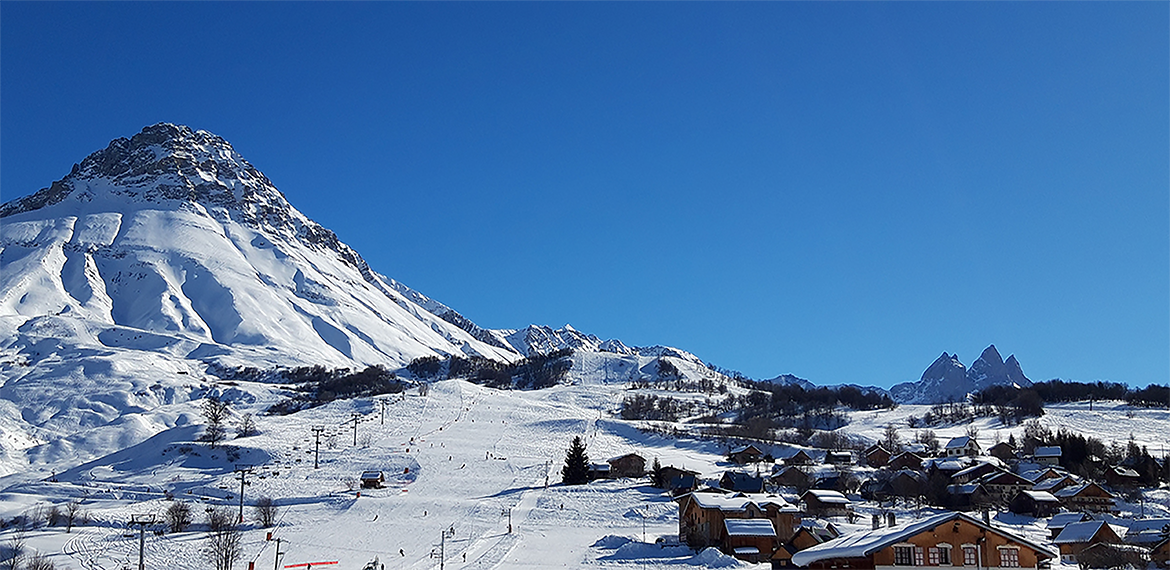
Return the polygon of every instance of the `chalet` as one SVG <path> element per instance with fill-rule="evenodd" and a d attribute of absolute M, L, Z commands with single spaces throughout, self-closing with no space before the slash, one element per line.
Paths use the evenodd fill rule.
<path fill-rule="evenodd" d="M 720 480 L 720 487 L 728 491 L 748 493 L 763 493 L 763 478 L 759 476 L 755 476 L 748 473 L 733 471 L 726 471 Z"/>
<path fill-rule="evenodd" d="M 607 462 L 610 467 L 609 474 L 609 478 L 635 478 L 645 476 L 645 458 L 635 453 L 630 453 L 624 455 L 608 459 Z"/>
<path fill-rule="evenodd" d="M 896 455 L 889 460 L 887 466 L 892 469 L 905 469 L 922 470 L 923 458 L 915 453 L 907 451 Z"/>
<path fill-rule="evenodd" d="M 946 457 L 967 456 L 977 456 L 981 454 L 980 447 L 974 437 L 967 436 L 959 436 L 951 439 L 946 445 L 944 449 Z"/>
<path fill-rule="evenodd" d="M 949 485 L 946 489 L 949 499 L 948 506 L 953 509 L 963 511 L 967 511 L 980 509 L 989 505 L 993 502 L 992 494 L 979 482 L 960 485 Z"/>
<path fill-rule="evenodd" d="M 724 522 L 726 537 L 724 548 L 726 553 L 744 561 L 755 563 L 770 559 L 778 544 L 777 534 L 772 521 L 766 518 L 758 519 L 736 519 L 726 518 Z"/>
<path fill-rule="evenodd" d="M 761 461 L 764 454 L 760 449 L 753 445 L 745 446 L 733 449 L 728 454 L 728 458 L 731 463 L 743 465 L 744 464 Z"/>
<path fill-rule="evenodd" d="M 1115 466 L 1106 470 L 1105 475 L 1106 483 L 1116 489 L 1134 489 L 1141 485 L 1141 479 L 1139 473 L 1132 469 L 1120 466 Z"/>
<path fill-rule="evenodd" d="M 853 461 L 852 453 L 848 451 L 830 451 L 825 454 L 824 463 L 828 464 L 843 465 L 851 464 Z"/>
<path fill-rule="evenodd" d="M 891 527 L 851 534 L 797 552 L 791 559 L 792 564 L 815 569 L 844 568 L 880 568 L 897 567 L 926 568 L 932 566 L 967 566 L 985 568 L 1038 568 L 1043 562 L 1056 556 L 1055 552 L 1026 538 L 990 525 L 962 513 L 945 512 L 925 519 Z"/>
<path fill-rule="evenodd" d="M 782 460 L 785 465 L 809 465 L 813 463 L 813 459 L 811 457 L 805 450 L 798 450 Z"/>
<path fill-rule="evenodd" d="M 1001 441 L 992 446 L 988 451 L 988 454 L 1005 462 L 1016 459 L 1016 451 L 1009 443 Z"/>
<path fill-rule="evenodd" d="M 1090 512 L 1111 512 L 1115 510 L 1115 496 L 1094 482 L 1089 483 L 1066 487 L 1054 493 L 1057 498 L 1061 500 L 1063 506 L 1068 510 Z"/>
<path fill-rule="evenodd" d="M 668 482 L 676 478 L 686 476 L 694 476 L 696 477 L 701 474 L 699 472 L 668 465 L 661 467 L 661 473 L 663 481 Z"/>
<path fill-rule="evenodd" d="M 1128 529 L 1124 537 L 1125 543 L 1151 547 L 1170 534 L 1170 518 L 1165 517 L 1134 519 L 1116 519 L 1106 514 L 1105 519 L 1114 524 L 1124 526 Z"/>
<path fill-rule="evenodd" d="M 742 493 L 726 494 L 695 492 L 675 498 L 679 506 L 679 535 L 690 547 L 698 549 L 716 546 L 728 551 L 727 530 L 724 521 L 728 519 L 766 519 L 772 522 L 776 539 L 781 541 L 790 539 L 800 520 L 800 513 L 795 507 L 776 495 L 750 495 Z"/>
<path fill-rule="evenodd" d="M 783 568 L 792 567 L 791 560 L 792 555 L 800 551 L 836 538 L 840 536 L 840 532 L 829 522 L 816 519 L 805 519 L 790 540 L 783 543 L 772 555 L 771 562 L 773 568 Z"/>
<path fill-rule="evenodd" d="M 892 485 L 888 478 L 871 478 L 862 482 L 859 487 L 858 492 L 864 500 L 882 502 L 895 495 Z"/>
<path fill-rule="evenodd" d="M 674 497 L 696 489 L 700 484 L 700 477 L 698 472 L 688 470 L 671 466 L 661 467 L 661 478 L 665 489 L 671 492 Z"/>
<path fill-rule="evenodd" d="M 1021 491 L 1014 497 L 1009 505 L 1009 510 L 1014 513 L 1027 515 L 1038 518 L 1051 517 L 1060 510 L 1060 501 L 1050 493 L 1043 491 L 1037 491 L 1025 489 Z"/>
<path fill-rule="evenodd" d="M 1062 450 L 1060 446 L 1042 446 L 1036 448 L 1033 455 L 1034 461 L 1039 464 L 1053 466 L 1059 465 L 1062 455 Z"/>
<path fill-rule="evenodd" d="M 952 484 L 965 484 L 979 479 L 985 476 L 999 471 L 999 467 L 989 462 L 978 462 L 970 467 L 965 468 L 955 473 L 951 477 Z"/>
<path fill-rule="evenodd" d="M 1100 543 L 1120 544 L 1126 531 L 1124 527 L 1112 525 L 1104 521 L 1094 521 L 1075 522 L 1067 524 L 1052 542 L 1060 549 L 1061 562 L 1071 564 L 1076 563 L 1078 555 L 1089 546 Z"/>
<path fill-rule="evenodd" d="M 800 500 L 804 507 L 803 511 L 811 515 L 820 517 L 839 516 L 847 516 L 850 509 L 850 504 L 847 498 L 839 492 L 830 490 L 810 489 L 800 496 Z"/>
<path fill-rule="evenodd" d="M 1067 512 L 1053 515 L 1049 520 L 1046 527 L 1049 532 L 1049 538 L 1054 538 L 1059 535 L 1065 526 L 1072 523 L 1092 520 L 1091 516 L 1085 513 L 1075 512 Z"/>
<path fill-rule="evenodd" d="M 1159 568 L 1170 568 L 1170 538 L 1164 538 L 1150 549 L 1150 556 L 1153 563 Z"/>
<path fill-rule="evenodd" d="M 381 488 L 383 483 L 385 482 L 385 477 L 382 471 L 378 470 L 368 470 L 361 473 L 360 480 L 360 486 L 363 488 Z"/>
<path fill-rule="evenodd" d="M 993 499 L 1002 504 L 1006 504 L 1020 492 L 1026 489 L 1032 489 L 1031 481 L 1011 472 L 1000 470 L 983 477 L 978 481 L 991 493 Z"/>
<path fill-rule="evenodd" d="M 1058 467 L 1047 466 L 1042 468 L 1024 471 L 1020 473 L 1023 476 L 1035 482 L 1055 477 L 1061 477 L 1069 475 Z"/>
<path fill-rule="evenodd" d="M 607 463 L 590 463 L 588 474 L 590 480 L 605 479 L 611 478 L 610 477 L 611 466 Z"/>
<path fill-rule="evenodd" d="M 900 497 L 917 497 L 925 493 L 926 477 L 920 472 L 908 469 L 901 469 L 889 481 L 891 489 L 893 495 Z"/>
<path fill-rule="evenodd" d="M 1057 477 L 1049 477 L 1038 482 L 1033 485 L 1033 490 L 1042 491 L 1053 493 L 1070 486 L 1078 485 L 1077 481 L 1071 477 L 1066 475 L 1061 475 Z"/>
<path fill-rule="evenodd" d="M 788 466 L 777 466 L 778 468 L 769 478 L 770 482 L 775 485 L 802 488 L 809 486 L 811 482 L 809 477 L 800 467 L 790 465 Z"/>
<path fill-rule="evenodd" d="M 867 466 L 878 468 L 885 466 L 889 461 L 892 456 L 891 453 L 878 444 L 876 444 L 865 450 L 864 455 Z"/>

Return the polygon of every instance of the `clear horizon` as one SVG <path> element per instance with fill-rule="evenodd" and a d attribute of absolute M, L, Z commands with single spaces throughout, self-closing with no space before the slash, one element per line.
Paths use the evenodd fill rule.
<path fill-rule="evenodd" d="M 671 345 L 758 380 L 792 373 L 820 385 L 849 383 L 887 387 L 916 379 L 944 351 L 968 365 L 991 343 L 1006 357 L 1016 355 L 1029 379 L 1167 384 L 1170 374 L 1170 4 L 915 4 L 760 3 L 735 4 L 2 3 L 0 11 L 0 200 L 7 202 L 47 186 L 90 153 L 159 121 L 220 134 L 270 178 L 296 208 L 339 235 L 378 271 L 446 304 L 484 327 L 564 326 L 634 345 Z"/>

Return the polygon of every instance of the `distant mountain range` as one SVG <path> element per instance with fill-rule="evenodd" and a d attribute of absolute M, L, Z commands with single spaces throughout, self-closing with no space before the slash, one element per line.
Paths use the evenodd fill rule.
<path fill-rule="evenodd" d="M 897 384 L 889 390 L 892 398 L 899 403 L 929 404 L 960 401 L 964 401 L 968 394 L 996 385 L 1013 385 L 1024 387 L 1033 384 L 1023 372 L 1014 354 L 1003 360 L 995 346 L 990 344 L 968 370 L 960 361 L 957 354 L 942 353 L 923 373 L 920 381 Z"/>

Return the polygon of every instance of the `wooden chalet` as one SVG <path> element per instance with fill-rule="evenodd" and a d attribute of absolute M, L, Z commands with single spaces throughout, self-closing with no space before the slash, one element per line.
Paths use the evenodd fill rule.
<path fill-rule="evenodd" d="M 853 463 L 853 457 L 851 452 L 847 451 L 828 451 L 825 455 L 824 462 L 825 464 L 846 465 Z"/>
<path fill-rule="evenodd" d="M 892 456 L 891 453 L 879 444 L 875 444 L 864 451 L 865 462 L 868 466 L 877 468 L 884 467 L 889 461 Z"/>
<path fill-rule="evenodd" d="M 694 492 L 675 498 L 679 506 L 679 537 L 693 548 L 700 549 L 715 546 L 730 552 L 725 519 L 765 519 L 772 522 L 776 540 L 784 541 L 791 538 L 802 517 L 797 508 L 776 495 L 734 493 L 728 494 Z M 772 556 L 770 550 L 766 556 Z"/>
<path fill-rule="evenodd" d="M 611 478 L 610 477 L 611 466 L 607 463 L 591 463 L 588 472 L 588 476 L 590 480 L 605 479 Z"/>
<path fill-rule="evenodd" d="M 811 456 L 804 450 L 797 450 L 796 452 L 781 461 L 786 465 L 810 465 L 814 462 Z"/>
<path fill-rule="evenodd" d="M 1072 511 L 1095 512 L 1112 512 L 1116 510 L 1115 503 L 1115 496 L 1093 481 L 1088 483 L 1066 487 L 1052 494 L 1061 500 L 1063 507 Z"/>
<path fill-rule="evenodd" d="M 674 497 L 697 489 L 701 483 L 700 477 L 698 472 L 688 470 L 671 466 L 666 466 L 661 469 L 663 485 Z"/>
<path fill-rule="evenodd" d="M 776 466 L 779 468 L 768 478 L 772 485 L 802 488 L 810 486 L 811 482 L 809 475 L 803 471 L 799 466 L 792 465 L 786 466 Z"/>
<path fill-rule="evenodd" d="M 920 472 L 908 469 L 903 469 L 897 472 L 889 481 L 891 493 L 896 496 L 905 498 L 916 497 L 924 494 L 926 486 L 926 477 Z"/>
<path fill-rule="evenodd" d="M 956 484 L 964 484 L 972 482 L 990 474 L 1000 471 L 1000 468 L 994 464 L 989 462 L 978 462 L 973 465 L 963 469 L 955 473 L 951 476 L 951 483 Z"/>
<path fill-rule="evenodd" d="M 382 471 L 378 470 L 369 470 L 361 472 L 360 483 L 361 488 L 381 488 L 383 483 L 385 482 L 385 477 Z"/>
<path fill-rule="evenodd" d="M 1052 516 L 1047 523 L 1046 527 L 1049 532 L 1049 538 L 1054 538 L 1059 535 L 1065 526 L 1072 523 L 1092 520 L 1091 516 L 1085 513 L 1077 512 L 1064 512 Z"/>
<path fill-rule="evenodd" d="M 1080 553 L 1088 547 L 1099 543 L 1120 544 L 1126 531 L 1124 527 L 1116 526 L 1100 520 L 1093 520 L 1089 521 L 1068 523 L 1052 541 L 1060 550 L 1061 562 L 1069 564 L 1075 564 Z"/>
<path fill-rule="evenodd" d="M 764 478 L 747 473 L 735 471 L 727 471 L 720 479 L 720 487 L 728 491 L 748 493 L 763 493 Z"/>
<path fill-rule="evenodd" d="M 1141 485 L 1141 479 L 1139 473 L 1132 469 L 1121 466 L 1115 466 L 1105 470 L 1105 478 L 1108 485 L 1116 489 L 1134 489 Z"/>
<path fill-rule="evenodd" d="M 800 526 L 790 540 L 784 542 L 776 549 L 771 558 L 771 564 L 774 569 L 792 567 L 791 558 L 795 553 L 839 537 L 840 533 L 830 522 L 814 519 L 806 519 Z"/>
<path fill-rule="evenodd" d="M 1009 444 L 1001 441 L 992 446 L 988 451 L 988 454 L 1002 461 L 1007 462 L 1017 458 L 1015 449 Z"/>
<path fill-rule="evenodd" d="M 984 486 L 996 501 L 1002 504 L 1007 504 L 1021 491 L 1032 488 L 1032 481 L 1007 471 L 999 470 L 979 479 L 980 483 Z"/>
<path fill-rule="evenodd" d="M 912 452 L 907 451 L 891 457 L 887 465 L 888 468 L 896 470 L 905 469 L 922 470 L 923 458 Z"/>
<path fill-rule="evenodd" d="M 1046 478 L 1034 484 L 1032 488 L 1038 491 L 1045 491 L 1051 493 L 1055 493 L 1067 487 L 1073 486 L 1079 484 L 1076 480 L 1067 475 L 1058 475 L 1060 476 Z"/>
<path fill-rule="evenodd" d="M 1009 505 L 1009 510 L 1014 513 L 1040 518 L 1050 517 L 1059 512 L 1061 505 L 1059 500 L 1049 492 L 1029 490 L 1025 489 L 1019 492 L 1012 500 Z"/>
<path fill-rule="evenodd" d="M 981 509 L 993 503 L 993 498 L 991 494 L 982 484 L 976 482 L 962 485 L 950 485 L 946 488 L 949 499 L 947 505 L 949 508 L 962 511 L 968 511 Z"/>
<path fill-rule="evenodd" d="M 726 538 L 724 546 L 724 552 L 742 560 L 752 563 L 756 563 L 769 560 L 779 544 L 776 531 L 773 522 L 767 518 L 751 519 L 736 519 L 726 518 L 724 522 Z"/>
<path fill-rule="evenodd" d="M 608 459 L 607 462 L 610 467 L 609 472 L 609 478 L 637 478 L 645 475 L 645 458 L 635 453 L 631 453 Z"/>
<path fill-rule="evenodd" d="M 1153 563 L 1159 568 L 1170 568 L 1170 538 L 1165 538 L 1153 546 L 1150 551 L 1150 556 Z"/>
<path fill-rule="evenodd" d="M 763 452 L 757 447 L 753 445 L 747 445 L 729 451 L 728 455 L 728 459 L 731 463 L 743 465 L 749 463 L 758 462 L 762 460 L 764 456 Z"/>
<path fill-rule="evenodd" d="M 1043 446 L 1035 448 L 1033 455 L 1033 460 L 1040 465 L 1055 466 L 1059 466 L 1062 455 L 1062 448 L 1059 446 Z"/>
<path fill-rule="evenodd" d="M 790 557 L 793 564 L 813 569 L 847 568 L 852 569 L 868 569 L 897 567 L 922 568 L 945 566 L 983 568 L 987 569 L 1024 568 L 1038 569 L 1042 563 L 1057 556 L 1049 548 L 1017 534 L 989 525 L 973 517 L 957 512 L 946 512 L 922 520 L 851 534 L 800 551 Z"/>
<path fill-rule="evenodd" d="M 803 511 L 811 515 L 819 517 L 842 516 L 847 516 L 850 510 L 849 500 L 841 493 L 833 490 L 811 489 L 800 495 L 800 500 L 804 507 Z"/>

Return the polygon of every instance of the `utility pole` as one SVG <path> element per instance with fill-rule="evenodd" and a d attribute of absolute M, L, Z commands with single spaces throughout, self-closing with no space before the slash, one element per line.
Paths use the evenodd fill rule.
<path fill-rule="evenodd" d="M 353 445 L 356 446 L 357 444 L 357 428 L 358 422 L 361 416 L 360 412 L 352 412 L 353 430 Z"/>
<path fill-rule="evenodd" d="M 315 437 L 315 452 L 314 469 L 318 469 L 319 465 L 319 448 L 320 438 L 325 429 L 325 426 L 313 426 L 311 429 Z"/>
<path fill-rule="evenodd" d="M 383 398 L 378 401 L 381 405 L 381 424 L 384 425 L 385 414 L 386 408 L 389 403 L 389 399 Z"/>
<path fill-rule="evenodd" d="M 247 465 L 237 465 L 233 471 L 239 476 L 241 487 L 239 501 L 239 519 L 238 521 L 241 525 L 244 521 L 243 515 L 244 497 L 244 487 L 248 484 L 246 481 L 246 475 L 252 473 L 252 467 Z"/>
<path fill-rule="evenodd" d="M 138 570 L 145 570 L 144 561 L 144 536 L 145 526 L 156 523 L 154 515 L 146 514 L 136 514 L 131 517 L 130 525 L 139 527 L 140 540 L 139 541 L 139 559 Z"/>
<path fill-rule="evenodd" d="M 282 540 L 281 538 L 276 538 L 276 543 L 274 563 L 274 570 L 279 570 L 279 564 L 281 556 L 286 553 L 280 551 L 280 547 Z"/>

